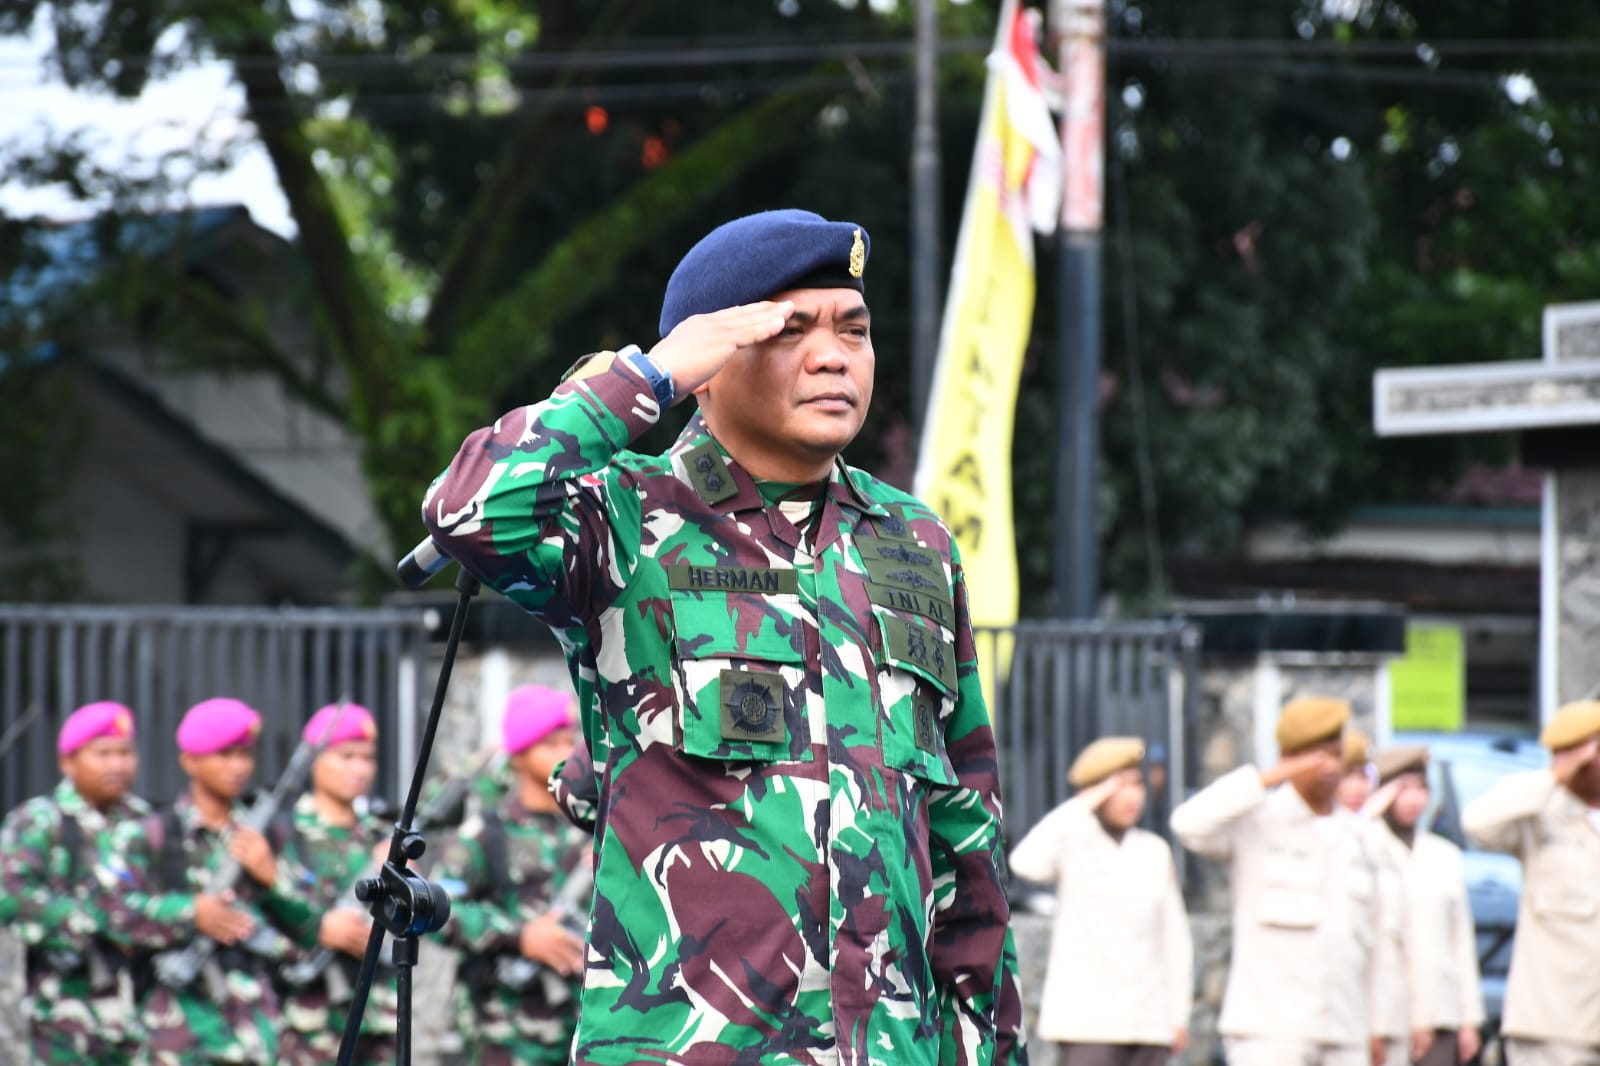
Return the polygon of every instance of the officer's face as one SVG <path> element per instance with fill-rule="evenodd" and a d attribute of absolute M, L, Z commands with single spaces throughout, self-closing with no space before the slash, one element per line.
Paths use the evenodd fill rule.
<path fill-rule="evenodd" d="M 328 746 L 314 761 L 312 771 L 312 785 L 314 790 L 329 796 L 340 803 L 349 804 L 369 791 L 376 774 L 376 744 L 371 741 L 350 741 Z"/>
<path fill-rule="evenodd" d="M 1409 773 L 1398 776 L 1399 786 L 1390 807 L 1391 820 L 1398 826 L 1408 829 L 1415 827 L 1418 823 L 1429 802 L 1430 794 L 1425 775 L 1419 773 Z"/>
<path fill-rule="evenodd" d="M 796 307 L 783 332 L 773 339 L 739 350 L 711 381 L 701 401 L 710 429 L 737 460 L 757 477 L 791 481 L 817 480 L 861 428 L 872 398 L 875 357 L 870 337 L 870 316 L 861 294 L 849 289 L 805 289 L 779 293 L 771 299 L 792 301 Z"/>
<path fill-rule="evenodd" d="M 193 782 L 220 800 L 233 801 L 243 794 L 253 773 L 255 761 L 253 748 L 237 745 L 212 754 L 199 756 L 185 754 L 180 757 L 180 763 Z"/>
<path fill-rule="evenodd" d="M 60 766 L 64 776 L 71 781 L 79 795 L 93 806 L 106 807 L 120 800 L 131 786 L 137 770 L 137 755 L 133 743 L 126 739 L 102 738 L 90 742 L 61 760 Z"/>
<path fill-rule="evenodd" d="M 1129 769 L 1118 774 L 1118 788 L 1113 792 L 1100 809 L 1101 817 L 1115 829 L 1124 830 L 1136 825 L 1142 817 L 1146 803 L 1147 793 L 1145 781 L 1139 769 Z"/>

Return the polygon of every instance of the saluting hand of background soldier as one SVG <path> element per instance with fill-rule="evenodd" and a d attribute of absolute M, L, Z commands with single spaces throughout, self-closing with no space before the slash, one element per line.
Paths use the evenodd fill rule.
<path fill-rule="evenodd" d="M 581 971 L 583 964 L 584 946 L 582 940 L 575 937 L 561 924 L 559 914 L 553 909 L 524 924 L 520 937 L 520 951 L 525 958 L 542 963 L 563 976 L 573 976 Z"/>
<path fill-rule="evenodd" d="M 1600 737 L 1591 737 L 1590 739 L 1573 747 L 1557 751 L 1552 754 L 1551 769 L 1557 781 L 1564 785 L 1569 784 L 1581 769 L 1596 758 L 1600 751 Z"/>
<path fill-rule="evenodd" d="M 742 348 L 768 340 L 781 333 L 795 307 L 791 301 L 764 301 L 686 318 L 651 349 L 649 355 L 673 380 L 677 403 L 703 386 Z"/>
<path fill-rule="evenodd" d="M 1294 754 L 1283 756 L 1277 764 L 1261 773 L 1262 782 L 1266 787 L 1272 788 L 1310 771 L 1329 772 L 1342 768 L 1341 757 L 1325 746 L 1317 746 Z"/>

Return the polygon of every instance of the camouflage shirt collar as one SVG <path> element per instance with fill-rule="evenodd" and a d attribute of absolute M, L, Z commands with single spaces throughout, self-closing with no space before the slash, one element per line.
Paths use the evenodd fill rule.
<path fill-rule="evenodd" d="M 203 820 L 189 788 L 185 788 L 177 797 L 171 807 L 187 837 L 203 832 L 216 833 Z M 245 812 L 243 806 L 236 802 L 234 808 L 234 817 L 237 818 Z"/>
<path fill-rule="evenodd" d="M 735 490 L 711 505 L 724 513 L 764 509 L 767 505 L 754 480 L 711 433 L 699 411 L 692 416 L 668 454 L 682 463 L 694 452 L 708 445 L 716 450 L 732 479 Z M 842 458 L 835 458 L 830 474 L 827 495 L 836 504 L 876 518 L 886 517 L 888 512 L 882 505 L 873 500 L 857 481 L 865 475 L 846 464 Z M 691 475 L 690 480 L 701 491 L 702 487 Z"/>

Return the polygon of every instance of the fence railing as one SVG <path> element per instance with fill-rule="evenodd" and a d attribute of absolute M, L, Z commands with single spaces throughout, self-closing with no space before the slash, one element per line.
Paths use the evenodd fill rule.
<path fill-rule="evenodd" d="M 0 605 L 0 778 L 0 809 L 9 809 L 27 797 L 49 791 L 58 779 L 55 741 L 65 715 L 82 703 L 103 699 L 124 702 L 135 711 L 141 760 L 136 790 L 158 804 L 168 802 L 182 787 L 174 738 L 181 715 L 196 702 L 214 696 L 233 696 L 263 712 L 256 783 L 270 783 L 286 762 L 308 717 L 319 706 L 345 697 L 371 708 L 380 725 L 378 790 L 392 798 L 409 776 L 416 745 L 427 641 L 422 611 L 395 609 L 296 609 Z"/>
<path fill-rule="evenodd" d="M 1066 773 L 1078 752 L 1093 739 L 1111 734 L 1142 737 L 1150 748 L 1164 747 L 1164 782 L 1157 780 L 1150 799 L 1145 823 L 1165 834 L 1169 811 L 1183 796 L 1192 771 L 1184 724 L 1190 720 L 1197 693 L 1199 631 L 1181 623 L 1028 621 L 1006 629 L 979 629 L 976 634 L 980 664 L 988 674 L 987 692 L 992 702 L 1009 838 L 1013 844 L 1048 811 L 1071 795 Z"/>

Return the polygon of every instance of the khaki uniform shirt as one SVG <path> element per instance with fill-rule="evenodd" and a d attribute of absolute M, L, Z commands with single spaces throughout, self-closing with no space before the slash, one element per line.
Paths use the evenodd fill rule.
<path fill-rule="evenodd" d="M 1544 769 L 1509 777 L 1463 809 L 1462 822 L 1467 835 L 1482 847 L 1515 855 L 1523 863 L 1524 877 L 1502 1028 L 1509 1036 L 1590 1046 L 1600 1045 L 1600 880 L 1600 832 L 1590 820 L 1590 809 Z"/>
<path fill-rule="evenodd" d="M 1397 1038 L 1415 1030 L 1452 1030 L 1484 1024 L 1484 1016 L 1473 924 L 1459 848 L 1437 834 L 1420 831 L 1409 849 L 1382 821 L 1375 821 L 1370 835 L 1375 856 L 1398 890 L 1399 910 L 1390 926 L 1400 925 L 1400 932 L 1385 931 L 1399 964 L 1381 965 L 1377 1032 Z"/>
<path fill-rule="evenodd" d="M 1188 1026 L 1192 1000 L 1194 947 L 1169 845 L 1155 834 L 1134 827 L 1118 843 L 1084 802 L 1074 798 L 1052 811 L 1024 837 L 1011 854 L 1011 872 L 1027 880 L 1056 885 L 1056 906 L 1049 961 L 1040 1003 L 1038 1033 L 1046 1040 L 1060 1042 L 1170 1045 L 1176 1029 Z"/>
<path fill-rule="evenodd" d="M 1255 766 L 1245 766 L 1223 777 L 1176 808 L 1170 825 L 1183 844 L 1203 856 L 1231 863 L 1233 936 L 1232 962 L 1218 1031 L 1236 1038 L 1270 1038 L 1343 1046 L 1366 1046 L 1371 1030 L 1377 938 L 1383 923 L 1375 863 L 1368 851 L 1364 821 L 1344 811 L 1321 820 L 1290 785 L 1267 791 Z"/>

